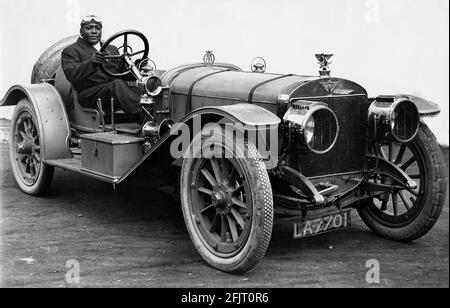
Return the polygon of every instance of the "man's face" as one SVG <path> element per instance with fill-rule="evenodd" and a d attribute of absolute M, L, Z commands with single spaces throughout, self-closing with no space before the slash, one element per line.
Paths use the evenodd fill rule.
<path fill-rule="evenodd" d="M 102 35 L 102 27 L 100 24 L 96 23 L 88 23 L 90 24 L 83 25 L 80 30 L 81 35 L 85 41 L 92 45 L 95 45 L 100 42 Z"/>

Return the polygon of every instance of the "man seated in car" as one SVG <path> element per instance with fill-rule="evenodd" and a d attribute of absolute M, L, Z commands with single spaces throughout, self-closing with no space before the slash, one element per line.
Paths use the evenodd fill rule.
<path fill-rule="evenodd" d="M 115 55 L 119 54 L 118 49 L 111 45 L 107 47 L 104 53 L 100 52 L 102 32 L 102 21 L 99 17 L 92 15 L 88 15 L 81 21 L 80 36 L 76 42 L 63 50 L 61 60 L 62 68 L 66 77 L 77 91 L 80 103 L 83 107 L 93 108 L 97 108 L 97 101 L 100 97 L 104 110 L 110 110 L 110 101 L 113 97 L 116 106 L 120 106 L 125 112 L 137 122 L 142 122 L 144 118 L 143 111 L 139 104 L 140 100 L 140 90 L 131 83 L 107 75 L 100 70 L 99 66 L 105 65 L 109 71 L 117 72 L 120 71 L 120 64 L 116 61 L 107 61 L 104 55 Z"/>

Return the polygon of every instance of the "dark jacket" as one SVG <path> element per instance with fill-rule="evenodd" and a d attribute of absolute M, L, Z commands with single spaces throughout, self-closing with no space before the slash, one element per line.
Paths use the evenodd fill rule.
<path fill-rule="evenodd" d="M 111 82 L 115 79 L 103 73 L 97 66 L 92 63 L 92 56 L 96 50 L 93 46 L 84 41 L 82 38 L 78 38 L 77 42 L 65 48 L 62 53 L 61 60 L 61 65 L 66 77 L 74 87 L 76 91 L 86 97 L 92 96 L 100 90 L 104 84 Z M 115 55 L 119 54 L 118 49 L 110 44 L 104 53 L 111 55 Z M 119 69 L 119 64 L 109 61 L 106 67 L 109 71 L 115 72 Z"/>

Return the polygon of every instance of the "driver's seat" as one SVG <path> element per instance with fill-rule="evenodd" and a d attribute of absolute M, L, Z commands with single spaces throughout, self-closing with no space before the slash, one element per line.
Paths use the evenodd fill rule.
<path fill-rule="evenodd" d="M 72 127 L 76 129 L 94 131 L 101 130 L 101 119 L 99 109 L 83 107 L 79 102 L 78 93 L 67 79 L 63 71 L 61 65 L 56 72 L 55 77 L 55 86 L 63 99 Z M 122 123 L 133 122 L 133 119 L 129 118 L 125 112 L 120 109 L 116 109 L 114 113 L 114 118 L 116 123 Z M 111 114 L 109 108 L 108 110 L 104 110 L 105 114 L 104 118 L 105 120 L 105 124 L 111 124 Z"/>

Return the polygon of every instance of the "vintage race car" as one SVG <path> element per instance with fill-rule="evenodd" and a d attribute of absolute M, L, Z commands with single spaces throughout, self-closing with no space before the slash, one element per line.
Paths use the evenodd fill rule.
<path fill-rule="evenodd" d="M 6 94 L 0 106 L 16 105 L 11 124 L 10 145 L 11 166 L 17 184 L 23 192 L 33 195 L 42 195 L 51 183 L 55 167 L 73 171 L 118 186 L 138 171 L 148 171 L 147 176 L 170 181 L 169 170 L 176 170 L 173 185 L 179 196 L 186 225 L 193 243 L 203 259 L 217 269 L 232 273 L 243 273 L 250 270 L 263 258 L 270 242 L 274 220 L 293 224 L 293 238 L 303 238 L 351 226 L 351 211 L 355 208 L 367 226 L 382 237 L 403 242 L 416 240 L 426 234 L 438 220 L 443 207 L 447 184 L 446 170 L 442 154 L 434 136 L 422 119 L 440 113 L 439 106 L 424 99 L 408 95 L 389 95 L 369 98 L 365 89 L 356 83 L 331 76 L 329 69 L 330 54 L 315 55 L 321 66 L 319 76 L 282 75 L 265 73 L 265 61 L 259 57 L 253 62 L 251 71 L 244 71 L 232 64 L 216 63 L 213 52 L 207 51 L 202 62 L 180 66 L 166 71 L 157 70 L 152 60 L 144 60 L 149 54 L 148 40 L 141 32 L 128 30 L 117 33 L 103 43 L 103 50 L 113 42 L 120 42 L 121 55 L 111 57 L 126 63 L 124 72 L 111 72 L 101 67 L 109 75 L 127 80 L 134 80 L 141 91 L 141 106 L 148 116 L 141 125 L 132 122 L 122 110 L 108 110 L 83 108 L 76 92 L 65 77 L 60 65 L 61 50 L 76 40 L 77 36 L 62 40 L 46 50 L 34 67 L 30 85 L 15 85 Z M 134 52 L 127 43 L 132 36 L 142 41 L 144 49 Z"/>

